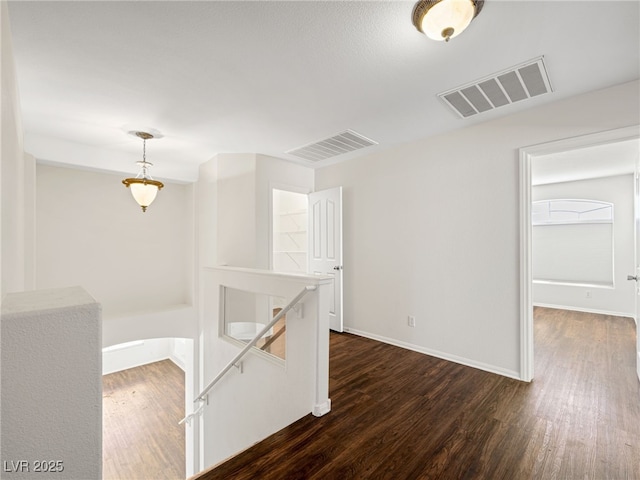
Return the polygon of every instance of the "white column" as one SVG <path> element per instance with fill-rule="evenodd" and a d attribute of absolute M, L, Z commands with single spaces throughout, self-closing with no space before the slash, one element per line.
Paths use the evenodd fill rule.
<path fill-rule="evenodd" d="M 317 319 L 316 326 L 316 340 L 315 344 L 316 352 L 316 370 L 315 401 L 312 413 L 314 416 L 319 417 L 329 413 L 331 409 L 331 401 L 329 396 L 329 303 L 330 289 L 333 287 L 331 283 L 326 282 L 318 284 L 316 292 L 317 297 L 316 312 Z"/>

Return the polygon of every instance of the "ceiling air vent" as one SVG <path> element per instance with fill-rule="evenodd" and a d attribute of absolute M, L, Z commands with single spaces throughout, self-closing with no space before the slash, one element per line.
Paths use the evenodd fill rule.
<path fill-rule="evenodd" d="M 377 144 L 378 143 L 351 130 L 347 130 L 329 138 L 297 148 L 290 150 L 285 153 L 310 161 L 320 161 L 347 153 Z"/>
<path fill-rule="evenodd" d="M 460 116 L 464 118 L 533 97 L 552 92 L 552 88 L 542 56 L 535 59 L 449 91 L 437 95 Z"/>

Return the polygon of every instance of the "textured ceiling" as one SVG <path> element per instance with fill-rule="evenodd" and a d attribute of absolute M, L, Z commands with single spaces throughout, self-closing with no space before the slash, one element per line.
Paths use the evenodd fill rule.
<path fill-rule="evenodd" d="M 147 158 L 156 165 L 152 173 L 161 178 L 188 181 L 196 179 L 198 165 L 221 152 L 257 152 L 317 167 L 527 109 L 570 96 L 638 79 L 640 66 L 639 1 L 509 1 L 487 0 L 481 13 L 463 34 L 447 43 L 430 41 L 410 24 L 413 2 L 393 2 L 149 1 L 10 1 L 9 8 L 27 150 L 42 160 L 130 173 L 141 155 L 140 140 L 126 133 L 130 130 L 152 128 L 162 132 L 163 138 L 147 142 Z M 540 56 L 544 56 L 554 92 L 465 119 L 458 118 L 437 99 L 437 94 Z M 346 130 L 354 130 L 379 144 L 312 165 L 284 153 Z"/>

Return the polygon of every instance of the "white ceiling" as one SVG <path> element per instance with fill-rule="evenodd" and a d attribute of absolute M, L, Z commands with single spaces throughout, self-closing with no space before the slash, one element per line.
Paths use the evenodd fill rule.
<path fill-rule="evenodd" d="M 414 2 L 298 1 L 276 2 L 264 1 L 9 1 L 9 8 L 25 134 L 25 148 L 39 159 L 122 172 L 136 171 L 135 161 L 141 158 L 141 141 L 126 132 L 153 127 L 164 137 L 147 143 L 147 159 L 156 164 L 152 173 L 159 178 L 189 181 L 196 179 L 198 165 L 221 152 L 255 152 L 298 161 L 284 152 L 350 129 L 380 143 L 357 152 L 309 165 L 320 166 L 530 108 L 570 96 L 638 79 L 640 67 L 640 1 L 516 1 L 486 0 L 484 8 L 465 33 L 447 43 L 431 41 L 415 30 L 410 20 Z M 435 95 L 542 55 L 545 59 L 554 92 L 462 120 L 447 109 Z"/>

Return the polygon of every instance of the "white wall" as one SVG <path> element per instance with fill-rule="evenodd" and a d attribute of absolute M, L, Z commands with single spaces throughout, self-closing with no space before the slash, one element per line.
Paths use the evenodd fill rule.
<path fill-rule="evenodd" d="M 33 216 L 33 158 L 23 153 L 23 139 L 18 88 L 15 69 L 7 7 L 6 2 L 2 2 L 0 9 L 2 37 L 1 68 L 1 138 L 0 191 L 1 198 L 0 205 L 1 220 L 0 231 L 0 297 L 9 292 L 18 292 L 24 290 L 26 286 L 32 288 L 32 277 L 29 265 L 33 236 L 32 222 Z"/>
<path fill-rule="evenodd" d="M 189 362 L 189 355 L 192 354 L 192 341 L 184 338 L 174 338 L 169 340 L 169 358 L 184 371 L 186 370 Z"/>
<path fill-rule="evenodd" d="M 619 176 L 535 186 L 531 188 L 533 201 L 558 198 L 571 199 L 590 199 L 613 203 L 614 221 L 614 244 L 613 287 L 599 286 L 582 286 L 541 283 L 533 282 L 533 303 L 538 305 L 626 316 L 635 316 L 635 283 L 626 280 L 626 275 L 634 273 L 634 213 L 633 209 L 634 195 L 633 174 Z M 532 246 L 532 254 L 535 260 L 537 251 L 535 241 Z M 591 297 L 586 297 L 588 291 Z"/>
<path fill-rule="evenodd" d="M 102 352 L 102 374 L 104 375 L 132 368 L 167 359 L 170 359 L 184 371 L 187 361 L 186 357 L 188 352 L 187 344 L 190 340 L 183 338 L 154 338 L 116 345 Z"/>
<path fill-rule="evenodd" d="M 306 193 L 312 190 L 314 178 L 313 169 L 272 157 L 258 154 L 221 154 L 209 162 L 216 165 L 217 213 L 217 260 L 222 265 L 269 269 L 271 256 L 272 188 L 289 189 Z"/>
<path fill-rule="evenodd" d="M 520 377 L 519 167 L 518 149 L 525 146 L 637 124 L 639 117 L 639 83 L 635 81 L 422 140 L 316 170 L 316 190 L 343 185 L 344 232 L 344 317 L 346 330 L 510 376 Z M 416 315 L 416 328 L 407 327 L 407 315 Z"/>
<path fill-rule="evenodd" d="M 217 257 L 220 264 L 247 267 L 254 267 L 256 262 L 256 200 L 255 175 L 256 159 L 254 154 L 221 154 L 213 161 L 217 163 Z"/>
<path fill-rule="evenodd" d="M 191 279 L 193 256 L 192 240 L 193 236 L 191 186 L 167 183 L 152 206 L 144 214 L 133 199 L 128 189 L 123 186 L 119 175 L 43 165 L 37 165 L 36 243 L 36 288 L 48 288 L 73 285 L 82 285 L 102 304 L 106 329 L 110 320 L 125 316 L 169 309 L 192 302 Z"/>
<path fill-rule="evenodd" d="M 133 344 L 126 343 L 110 347 L 110 349 L 102 352 L 102 374 L 104 375 L 136 367 L 169 358 L 172 346 L 171 339 L 165 338 L 155 339 L 140 340 Z"/>
<path fill-rule="evenodd" d="M 200 267 L 205 266 L 211 267 L 218 264 L 218 243 L 217 239 L 218 227 L 218 187 L 217 183 L 218 175 L 218 159 L 214 158 L 200 165 L 198 179 L 195 185 L 196 235 L 197 243 L 195 255 L 196 259 L 196 267 L 198 270 L 197 281 L 199 282 Z M 199 291 L 196 287 L 195 291 L 197 296 Z"/>

